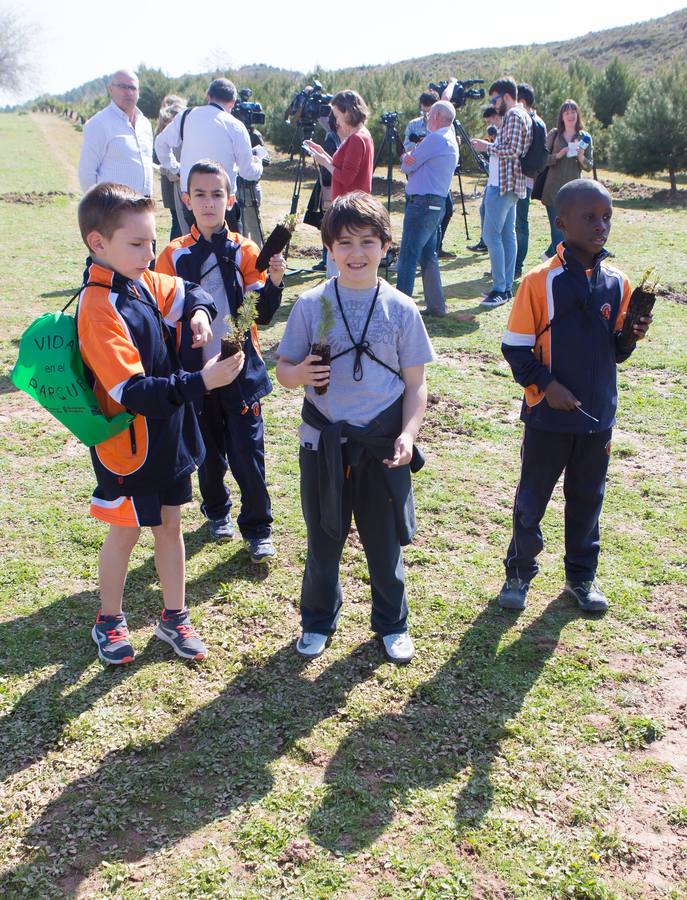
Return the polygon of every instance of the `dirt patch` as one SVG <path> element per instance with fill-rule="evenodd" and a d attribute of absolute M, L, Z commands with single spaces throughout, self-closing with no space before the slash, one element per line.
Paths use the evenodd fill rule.
<path fill-rule="evenodd" d="M 676 290 L 668 286 L 660 286 L 657 291 L 658 296 L 664 301 L 673 302 L 679 304 L 687 304 L 687 293 Z"/>
<path fill-rule="evenodd" d="M 676 206 L 687 206 L 687 190 L 678 190 L 673 192 L 669 189 L 656 190 L 653 186 L 638 182 L 610 182 L 604 181 L 605 186 L 611 194 L 613 199 L 622 200 L 644 200 L 663 205 Z"/>
<path fill-rule="evenodd" d="M 0 194 L 0 201 L 15 204 L 21 204 L 35 206 L 45 206 L 53 202 L 56 198 L 65 197 L 74 197 L 75 195 L 71 193 L 62 191 L 49 191 L 47 192 L 12 192 Z"/>

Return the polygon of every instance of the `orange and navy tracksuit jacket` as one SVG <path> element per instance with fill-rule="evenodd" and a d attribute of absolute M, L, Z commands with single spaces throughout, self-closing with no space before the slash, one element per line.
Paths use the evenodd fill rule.
<path fill-rule="evenodd" d="M 597 433 L 614 426 L 617 401 L 616 364 L 627 359 L 632 351 L 619 348 L 618 337 L 628 308 L 631 292 L 628 278 L 604 261 L 609 255 L 606 250 L 598 254 L 591 270 L 585 270 L 560 243 L 555 256 L 525 275 L 517 293 L 502 342 L 502 352 L 511 367 L 515 380 L 526 389 L 520 418 L 529 426 L 542 430 L 576 433 Z M 570 390 L 586 412 L 555 410 L 549 407 L 543 391 L 554 378 Z"/>
<path fill-rule="evenodd" d="M 156 271 L 178 276 L 197 284 L 202 284 L 202 270 L 209 256 L 213 255 L 221 274 L 231 315 L 235 317 L 246 292 L 255 291 L 259 294 L 256 320 L 244 345 L 246 362 L 240 375 L 234 382 L 221 388 L 225 402 L 236 411 L 245 410 L 273 390 L 272 385 L 260 352 L 256 325 L 268 325 L 281 304 L 282 288 L 275 285 L 255 266 L 260 250 L 253 241 L 237 233 L 229 231 L 226 227 L 207 241 L 193 225 L 190 233 L 171 242 L 161 253 L 156 263 Z M 203 366 L 203 350 L 192 346 L 190 329 L 182 327 L 180 349 L 182 363 L 188 371 L 196 371 Z"/>
<path fill-rule="evenodd" d="M 153 494 L 193 472 L 203 461 L 205 451 L 192 403 L 202 401 L 205 386 L 200 372 L 190 373 L 181 368 L 177 354 L 175 327 L 180 318 L 189 319 L 196 309 L 203 308 L 213 320 L 216 312 L 212 298 L 197 286 L 169 276 L 147 271 L 135 282 L 88 259 L 77 309 L 77 329 L 81 354 L 103 413 L 109 417 L 126 409 L 136 416 L 127 429 L 90 449 L 99 488 L 110 497 Z"/>

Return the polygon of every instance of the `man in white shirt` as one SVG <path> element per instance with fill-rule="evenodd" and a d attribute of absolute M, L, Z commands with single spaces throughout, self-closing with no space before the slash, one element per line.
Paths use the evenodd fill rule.
<path fill-rule="evenodd" d="M 153 138 L 151 124 L 137 107 L 139 92 L 139 82 L 135 73 L 127 70 L 119 70 L 112 75 L 108 87 L 111 103 L 87 121 L 84 127 L 82 149 L 79 164 L 79 181 L 84 192 L 96 184 L 104 182 L 120 183 L 145 196 L 151 196 L 153 168 L 152 160 Z"/>
<path fill-rule="evenodd" d="M 263 169 L 261 159 L 253 150 L 248 132 L 244 124 L 230 113 L 236 103 L 237 93 L 235 85 L 226 78 L 217 78 L 209 85 L 206 96 L 207 104 L 181 113 L 155 138 L 155 148 L 161 167 L 173 175 L 179 174 L 182 192 L 186 192 L 188 173 L 193 165 L 203 159 L 210 159 L 222 164 L 229 176 L 232 194 L 236 194 L 236 178 L 238 174 L 247 181 L 256 181 L 261 177 Z M 181 144 L 180 159 L 176 157 L 174 152 Z"/>

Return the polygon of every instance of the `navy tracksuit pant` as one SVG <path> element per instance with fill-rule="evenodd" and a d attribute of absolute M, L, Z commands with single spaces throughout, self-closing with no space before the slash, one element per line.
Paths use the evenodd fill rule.
<path fill-rule="evenodd" d="M 198 473 L 200 490 L 203 500 L 202 511 L 210 519 L 221 519 L 228 515 L 232 504 L 229 490 L 223 479 L 229 467 L 241 494 L 241 510 L 236 522 L 244 539 L 268 538 L 271 534 L 272 515 L 270 500 L 266 485 L 264 447 L 264 427 L 260 404 L 256 402 L 243 413 L 232 408 L 224 401 L 222 388 L 205 394 L 202 411 L 198 418 L 201 432 L 206 448 L 206 457 Z"/>
<path fill-rule="evenodd" d="M 565 521 L 565 572 L 568 579 L 575 582 L 592 580 L 595 576 L 600 546 L 599 537 L 599 520 L 603 501 L 611 444 L 612 429 L 594 434 L 577 434 L 546 431 L 526 427 L 521 450 L 521 475 L 515 498 L 513 517 L 513 534 L 505 563 L 507 576 L 529 582 L 539 572 L 536 558 L 543 548 L 543 539 L 540 524 L 556 483 L 564 471 Z"/>
<path fill-rule="evenodd" d="M 342 505 L 342 539 L 334 540 L 320 527 L 317 451 L 300 448 L 301 501 L 308 539 L 307 556 L 301 591 L 301 620 L 303 631 L 328 634 L 335 632 L 342 603 L 342 593 L 339 578 L 339 565 L 353 515 L 367 560 L 372 596 L 371 626 L 373 631 L 382 636 L 406 631 L 408 610 L 405 590 L 402 554 L 393 507 L 385 481 L 379 471 L 379 463 L 364 456 L 359 465 L 352 466 L 344 482 Z M 344 445 L 343 455 L 346 466 L 346 451 Z"/>

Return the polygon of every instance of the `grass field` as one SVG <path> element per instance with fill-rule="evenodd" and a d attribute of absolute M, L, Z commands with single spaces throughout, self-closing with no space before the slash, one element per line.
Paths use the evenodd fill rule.
<path fill-rule="evenodd" d="M 184 509 L 189 605 L 211 652 L 203 665 L 185 665 L 152 635 L 161 603 L 148 534 L 134 552 L 125 603 L 137 658 L 122 671 L 102 668 L 89 633 L 97 607 L 97 555 L 105 528 L 86 515 L 93 479 L 86 449 L 10 384 L 20 333 L 40 312 L 58 309 L 80 284 L 84 253 L 75 223 L 78 132 L 58 117 L 2 115 L 0 333 L 0 598 L 0 893 L 1 897 L 240 898 L 677 898 L 687 896 L 687 511 L 687 253 L 687 207 L 651 197 L 665 181 L 632 182 L 615 173 L 600 173 L 614 185 L 615 221 L 609 247 L 632 280 L 654 263 L 671 292 L 658 301 L 652 333 L 620 371 L 620 410 L 603 519 L 600 579 L 613 603 L 605 618 L 584 617 L 562 595 L 562 492 L 558 489 L 545 520 L 546 550 L 524 614 L 504 614 L 496 604 L 518 470 L 519 392 L 498 350 L 508 308 L 484 312 L 478 305 L 487 259 L 469 254 L 458 206 L 446 245 L 458 255 L 442 265 L 450 314 L 429 327 L 440 361 L 429 368 L 430 406 L 420 439 L 429 463 L 414 481 L 420 533 L 405 555 L 412 630 L 419 653 L 411 666 L 400 670 L 383 661 L 369 630 L 369 591 L 364 557 L 354 531 L 341 566 L 346 601 L 337 637 L 325 656 L 306 666 L 293 652 L 305 539 L 298 498 L 297 447 L 299 394 L 276 387 L 266 407 L 268 470 L 279 558 L 269 569 L 252 566 L 241 544 L 210 544 L 196 503 Z M 272 166 L 263 183 L 267 224 L 288 211 L 294 168 L 285 159 Z M 291 276 L 282 309 L 261 338 L 270 366 L 292 302 L 316 277 Z M 318 233 L 301 225 L 291 260 L 311 264 L 318 254 Z M 529 265 L 545 247 L 545 211 L 535 203 Z M 470 177 L 465 182 L 471 237 L 477 239 L 477 206 Z M 394 202 L 394 232 L 400 237 L 401 181 Z M 160 245 L 169 227 L 164 211 L 159 212 Z"/>

